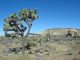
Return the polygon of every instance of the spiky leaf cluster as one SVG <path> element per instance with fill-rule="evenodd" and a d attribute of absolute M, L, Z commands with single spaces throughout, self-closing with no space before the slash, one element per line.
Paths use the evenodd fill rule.
<path fill-rule="evenodd" d="M 24 9 L 20 10 L 18 15 L 15 13 L 10 15 L 8 18 L 4 19 L 5 24 L 4 22 L 4 28 L 3 28 L 5 32 L 6 37 L 8 35 L 12 35 L 10 34 L 12 33 L 8 33 L 9 31 L 13 33 L 12 34 L 18 35 L 23 35 L 26 30 L 27 27 L 23 25 L 25 24 L 21 23 L 24 21 L 25 23 L 26 21 L 26 25 L 28 25 L 29 30 L 28 28 L 28 34 L 32 25 L 32 23 L 34 20 L 38 18 L 37 13 L 37 9 L 32 9 L 34 10 L 30 9 Z"/>

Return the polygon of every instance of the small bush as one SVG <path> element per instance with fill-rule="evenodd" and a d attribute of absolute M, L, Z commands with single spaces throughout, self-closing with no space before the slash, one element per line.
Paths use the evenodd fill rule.
<path fill-rule="evenodd" d="M 39 43 L 36 41 L 31 40 L 26 43 L 29 44 L 31 46 L 35 46 Z"/>

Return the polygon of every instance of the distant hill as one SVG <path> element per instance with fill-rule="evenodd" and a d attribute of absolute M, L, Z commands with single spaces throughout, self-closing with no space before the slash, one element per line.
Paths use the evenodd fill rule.
<path fill-rule="evenodd" d="M 48 29 L 42 32 L 41 35 L 44 35 L 48 33 L 51 35 L 64 35 L 68 32 L 66 31 L 71 31 L 73 34 L 74 31 L 78 33 L 79 36 L 80 34 L 80 29 L 70 28 L 51 28 L 53 29 Z"/>

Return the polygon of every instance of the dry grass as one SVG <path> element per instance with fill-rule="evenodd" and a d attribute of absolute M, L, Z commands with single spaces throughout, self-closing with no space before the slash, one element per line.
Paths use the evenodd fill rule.
<path fill-rule="evenodd" d="M 4 56 L 0 56 L 0 60 L 35 60 L 35 57 L 34 59 L 33 55 L 28 54 L 20 55 L 10 54 L 12 55 Z"/>
<path fill-rule="evenodd" d="M 38 45 L 34 47 L 33 45 L 32 48 L 32 52 L 33 50 L 34 54 L 27 54 L 29 53 L 23 54 L 9 54 L 8 56 L 2 55 L 0 56 L 0 60 L 74 60 L 72 59 L 77 58 L 79 60 L 80 58 L 80 40 L 59 40 L 58 42 L 58 40 L 55 42 L 43 42 L 42 40 L 42 45 Z M 35 51 L 39 49 L 41 51 L 35 52 Z M 4 46 L 0 45 L 0 49 Z"/>

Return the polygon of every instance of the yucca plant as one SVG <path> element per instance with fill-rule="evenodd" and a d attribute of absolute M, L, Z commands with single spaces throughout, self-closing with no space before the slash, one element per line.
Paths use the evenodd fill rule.
<path fill-rule="evenodd" d="M 32 9 L 34 10 L 28 9 L 23 9 L 19 11 L 19 15 L 18 15 L 15 13 L 10 15 L 8 18 L 4 19 L 5 23 L 4 26 L 3 30 L 4 28 L 5 36 L 10 35 L 11 38 L 11 33 L 9 33 L 9 31 L 13 31 L 11 32 L 15 34 L 15 36 L 20 35 L 22 38 L 22 52 L 23 54 L 25 49 L 24 48 L 25 44 L 24 46 L 25 42 L 25 41 L 29 34 L 32 26 L 32 22 L 36 19 L 38 18 L 37 13 L 37 9 Z M 23 22 L 22 24 L 23 21 L 26 22 L 26 26 L 24 26 Z M 26 30 L 27 30 L 27 32 L 28 33 L 24 34 Z M 27 29 L 28 26 L 28 30 Z"/>

